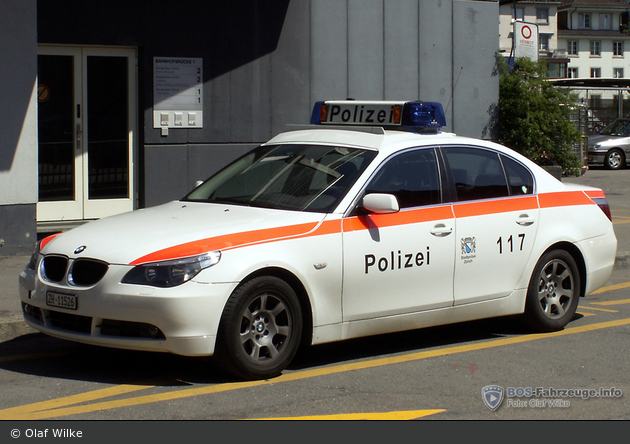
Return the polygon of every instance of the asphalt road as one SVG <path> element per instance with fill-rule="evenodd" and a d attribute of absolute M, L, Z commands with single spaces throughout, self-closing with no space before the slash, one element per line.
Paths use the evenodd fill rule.
<path fill-rule="evenodd" d="M 20 319 L 16 277 L 28 258 L 0 258 L 0 421 L 0 438 L 9 424 L 23 436 L 44 420 L 179 420 L 302 419 L 549 420 L 577 420 L 630 419 L 630 393 L 628 341 L 630 336 L 630 170 L 612 172 L 593 168 L 582 177 L 562 179 L 603 188 L 609 200 L 619 243 L 617 265 L 606 287 L 582 301 L 576 317 L 563 332 L 544 335 L 528 333 L 513 318 L 479 321 L 361 339 L 313 347 L 303 351 L 280 378 L 246 383 L 229 380 L 215 369 L 211 361 L 167 355 L 114 350 L 80 345 L 46 337 L 27 327 Z M 492 385 L 503 388 L 503 402 L 494 411 L 483 402 L 482 390 Z M 538 391 L 540 396 L 526 395 Z"/>

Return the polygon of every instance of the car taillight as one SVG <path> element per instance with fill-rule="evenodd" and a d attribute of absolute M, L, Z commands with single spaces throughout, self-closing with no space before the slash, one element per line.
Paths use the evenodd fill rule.
<path fill-rule="evenodd" d="M 609 219 L 610 220 L 612 221 L 612 217 L 609 205 L 606 199 L 606 198 L 601 197 L 599 198 L 593 198 L 592 200 L 596 203 Z"/>

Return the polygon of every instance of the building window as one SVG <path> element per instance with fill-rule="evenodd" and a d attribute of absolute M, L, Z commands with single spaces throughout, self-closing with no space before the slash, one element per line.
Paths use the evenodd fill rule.
<path fill-rule="evenodd" d="M 539 35 L 539 50 L 542 51 L 549 51 L 550 45 L 550 36 L 548 35 L 541 35 L 543 34 Z"/>
<path fill-rule="evenodd" d="M 600 13 L 599 16 L 599 29 L 605 29 L 607 30 L 612 28 L 612 21 L 611 14 L 604 14 Z"/>
<path fill-rule="evenodd" d="M 590 29 L 591 25 L 591 17 L 590 13 L 582 13 L 584 14 L 579 14 L 579 28 L 582 29 Z"/>
<path fill-rule="evenodd" d="M 568 68 L 567 77 L 570 78 L 577 78 L 579 77 L 579 73 L 578 68 Z"/>
<path fill-rule="evenodd" d="M 524 21 L 525 14 L 524 13 L 524 8 L 522 7 L 518 7 L 513 9 L 513 18 L 516 20 L 520 20 Z"/>
<path fill-rule="evenodd" d="M 614 68 L 613 71 L 613 77 L 616 78 L 624 78 L 624 69 L 622 68 Z"/>
<path fill-rule="evenodd" d="M 590 55 L 593 56 L 601 56 L 601 51 L 600 46 L 601 48 L 601 42 L 599 41 L 590 41 Z"/>
<path fill-rule="evenodd" d="M 591 78 L 600 78 L 601 76 L 601 68 L 591 68 Z"/>
<path fill-rule="evenodd" d="M 549 24 L 549 9 L 547 8 L 536 8 L 536 22 L 538 23 Z"/>
<path fill-rule="evenodd" d="M 623 41 L 613 41 L 613 55 L 622 57 L 624 54 Z"/>
<path fill-rule="evenodd" d="M 567 51 L 569 55 L 579 55 L 579 48 L 578 41 L 568 41 L 568 46 Z"/>

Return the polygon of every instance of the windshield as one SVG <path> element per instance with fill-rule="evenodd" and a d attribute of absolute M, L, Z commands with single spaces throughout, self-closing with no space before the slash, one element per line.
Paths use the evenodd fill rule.
<path fill-rule="evenodd" d="M 290 144 L 261 146 L 240 158 L 217 173 L 187 195 L 183 200 L 199 202 L 222 203 L 288 210 L 320 212 L 329 212 L 333 210 L 375 156 L 376 152 L 361 149 L 319 145 Z"/>
<path fill-rule="evenodd" d="M 630 136 L 630 120 L 616 120 L 603 129 L 600 133 L 601 135 L 620 136 Z"/>

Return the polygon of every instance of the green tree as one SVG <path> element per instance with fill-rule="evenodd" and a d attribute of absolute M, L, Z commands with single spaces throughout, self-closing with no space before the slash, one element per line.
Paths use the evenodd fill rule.
<path fill-rule="evenodd" d="M 534 62 L 526 58 L 517 58 L 512 68 L 502 57 L 498 57 L 498 70 L 500 75 L 499 88 L 499 100 L 496 125 L 496 135 L 498 142 L 519 152 L 540 165 L 560 165 L 564 171 L 579 171 L 581 166 L 579 158 L 574 152 L 573 147 L 581 141 L 581 134 L 570 121 L 571 107 L 577 100 L 569 90 L 556 87 L 549 83 L 546 76 L 547 67 L 544 61 Z"/>

